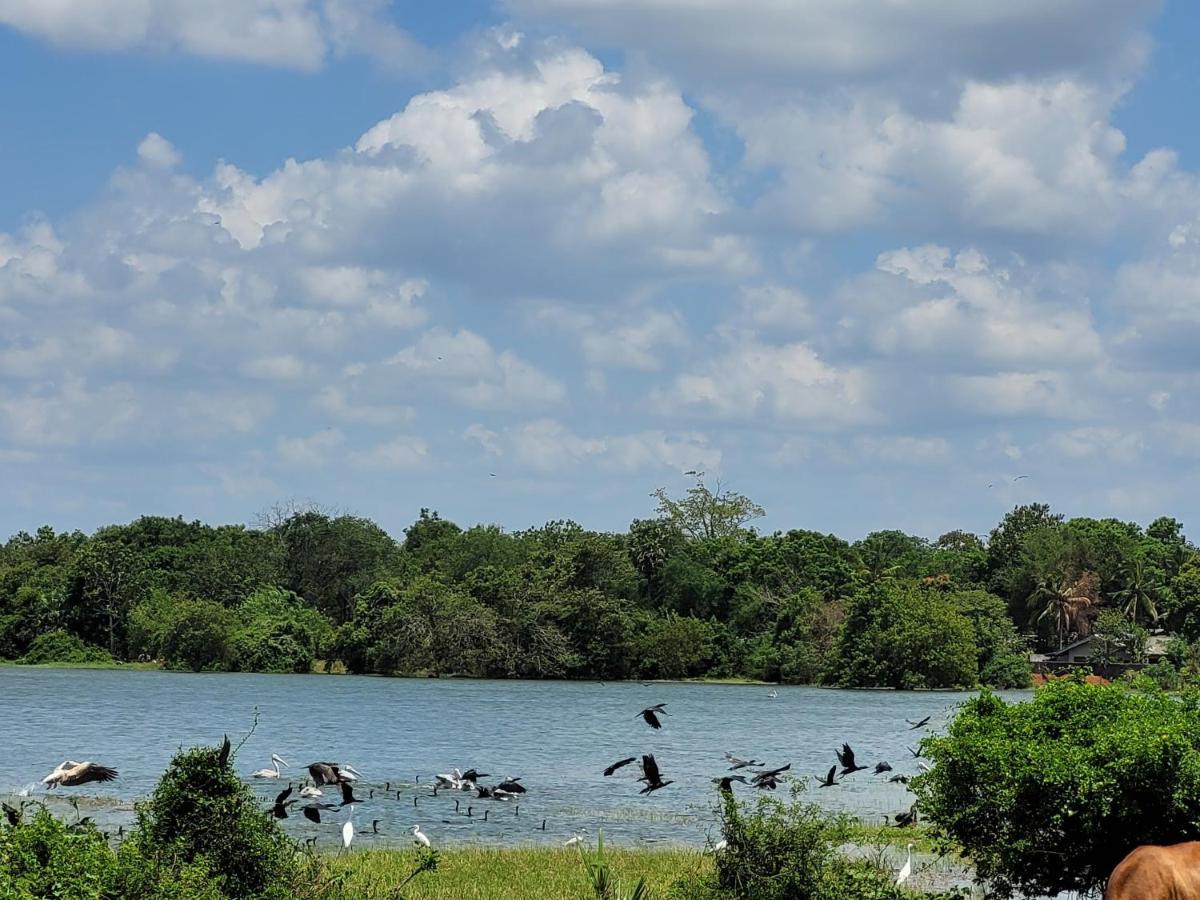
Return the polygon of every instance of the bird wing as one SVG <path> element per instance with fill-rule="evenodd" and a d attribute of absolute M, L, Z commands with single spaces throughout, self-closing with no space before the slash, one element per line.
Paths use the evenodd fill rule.
<path fill-rule="evenodd" d="M 353 787 L 351 783 L 347 782 L 341 782 L 340 786 L 344 803 L 356 802 L 353 796 Z"/>
<path fill-rule="evenodd" d="M 653 754 L 646 754 L 642 756 L 642 768 L 645 779 L 652 784 L 658 782 L 661 776 L 659 768 Z"/>
<path fill-rule="evenodd" d="M 603 773 L 604 776 L 609 776 L 619 769 L 637 760 L 635 756 L 617 761 L 606 768 Z"/>
<path fill-rule="evenodd" d="M 302 812 L 306 819 L 320 825 L 321 819 L 319 809 L 313 806 L 306 806 L 302 808 Z"/>
<path fill-rule="evenodd" d="M 282 804 L 291 794 L 294 789 L 290 786 L 279 793 L 274 801 L 276 805 Z"/>
<path fill-rule="evenodd" d="M 661 729 L 661 724 L 653 710 L 648 709 L 642 712 L 642 716 L 646 723 L 655 729 Z"/>
<path fill-rule="evenodd" d="M 828 784 L 833 784 L 836 772 L 836 766 L 832 766 L 827 774 L 825 781 Z"/>
<path fill-rule="evenodd" d="M 848 743 L 844 743 L 842 753 L 839 758 L 842 762 L 844 768 L 853 768 L 855 765 L 855 758 L 853 750 Z"/>
<path fill-rule="evenodd" d="M 218 765 L 223 768 L 228 762 L 231 751 L 231 743 L 227 735 L 225 735 L 218 756 Z"/>
<path fill-rule="evenodd" d="M 106 782 L 114 780 L 119 775 L 115 769 L 89 762 L 84 762 L 69 772 L 62 782 L 64 785 L 71 786 L 94 782 Z"/>

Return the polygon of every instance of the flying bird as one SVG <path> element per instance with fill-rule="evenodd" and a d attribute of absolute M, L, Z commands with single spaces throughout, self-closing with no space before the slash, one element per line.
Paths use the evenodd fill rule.
<path fill-rule="evenodd" d="M 645 782 L 646 786 L 639 793 L 645 795 L 665 787 L 674 782 L 670 780 L 663 780 L 657 763 L 653 754 L 644 754 L 641 761 L 643 777 L 640 781 Z"/>
<path fill-rule="evenodd" d="M 288 818 L 287 808 L 297 802 L 297 799 L 288 800 L 294 789 L 290 786 L 279 793 L 276 797 L 271 811 L 274 818 L 279 819 L 283 819 Z"/>
<path fill-rule="evenodd" d="M 885 761 L 881 761 L 875 765 L 873 774 L 877 775 L 892 771 L 891 765 Z"/>
<path fill-rule="evenodd" d="M 1027 474 L 1023 474 L 1017 476 L 1012 479 L 1014 483 L 1021 480 L 1031 477 Z"/>
<path fill-rule="evenodd" d="M 929 722 L 932 716 L 927 716 L 917 721 L 910 720 L 906 718 L 905 721 L 911 726 L 909 730 L 916 730 L 925 727 Z"/>
<path fill-rule="evenodd" d="M 824 779 L 814 776 L 820 787 L 828 787 L 835 786 L 839 783 L 835 779 L 837 768 L 836 766 L 832 766 L 828 772 Z"/>
<path fill-rule="evenodd" d="M 114 780 L 119 774 L 117 770 L 88 761 L 78 762 L 71 760 L 65 760 L 54 770 L 41 780 L 50 788 L 57 786 L 72 787 L 94 782 L 106 782 Z"/>
<path fill-rule="evenodd" d="M 789 763 L 781 767 L 769 770 L 762 770 L 757 772 L 751 782 L 753 786 L 759 789 L 775 790 L 778 784 L 779 775 L 791 768 L 791 764 Z"/>
<path fill-rule="evenodd" d="M 665 710 L 665 703 L 659 703 L 640 712 L 635 718 L 640 717 L 652 728 L 657 730 L 662 727 L 657 715 L 669 715 Z"/>
<path fill-rule="evenodd" d="M 314 762 L 307 767 L 315 785 L 319 787 L 325 785 L 339 784 L 356 780 L 361 776 L 352 766 L 329 762 Z"/>
<path fill-rule="evenodd" d="M 344 807 L 353 804 L 361 802 L 361 800 L 353 795 L 353 784 L 349 782 L 341 782 L 340 786 L 342 795 L 342 801 L 340 805 Z"/>
<path fill-rule="evenodd" d="M 627 765 L 636 761 L 637 757 L 636 756 L 632 756 L 620 760 L 608 766 L 603 772 L 603 776 L 610 776 L 619 769 Z"/>
<path fill-rule="evenodd" d="M 906 748 L 914 758 L 922 758 L 922 752 L 919 747 L 915 750 L 911 747 L 906 747 Z"/>
<path fill-rule="evenodd" d="M 745 784 L 750 784 L 743 775 L 728 775 L 723 777 L 713 779 L 713 783 L 719 785 L 719 790 L 723 793 L 732 794 L 732 783 L 735 781 Z"/>
<path fill-rule="evenodd" d="M 462 774 L 462 780 L 474 782 L 484 778 L 489 777 L 489 773 L 478 773 L 475 768 L 471 768 Z"/>
<path fill-rule="evenodd" d="M 841 774 L 843 777 L 856 771 L 868 768 L 856 764 L 854 752 L 848 743 L 844 743 L 840 752 L 835 750 L 839 762 L 842 766 Z"/>
<path fill-rule="evenodd" d="M 729 752 L 725 752 L 725 759 L 731 763 L 729 770 L 732 771 L 751 766 L 760 766 L 765 763 L 751 759 L 744 759 L 736 756 Z"/>

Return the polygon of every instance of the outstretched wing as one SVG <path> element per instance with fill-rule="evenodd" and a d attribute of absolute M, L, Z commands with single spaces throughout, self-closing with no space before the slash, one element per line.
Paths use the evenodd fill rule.
<path fill-rule="evenodd" d="M 111 781 L 118 777 L 118 772 L 114 769 L 92 763 L 87 763 L 80 772 L 73 777 L 68 786 L 93 782 L 106 782 Z"/>
<path fill-rule="evenodd" d="M 275 805 L 281 805 L 290 796 L 294 789 L 290 786 L 278 794 L 275 800 Z"/>
<path fill-rule="evenodd" d="M 619 769 L 637 760 L 636 757 L 628 757 L 614 763 L 607 767 L 603 772 L 603 776 L 609 776 Z"/>
<path fill-rule="evenodd" d="M 825 784 L 833 784 L 836 772 L 836 766 L 832 766 L 827 775 L 825 779 Z"/>
<path fill-rule="evenodd" d="M 842 763 L 844 768 L 855 768 L 855 759 L 854 752 L 848 743 L 844 743 L 839 759 Z"/>
<path fill-rule="evenodd" d="M 657 783 L 661 777 L 658 765 L 653 754 L 646 754 L 642 756 L 642 768 L 644 776 L 644 780 L 652 784 Z"/>
<path fill-rule="evenodd" d="M 321 819 L 319 809 L 313 806 L 303 806 L 302 812 L 306 819 L 320 825 Z"/>

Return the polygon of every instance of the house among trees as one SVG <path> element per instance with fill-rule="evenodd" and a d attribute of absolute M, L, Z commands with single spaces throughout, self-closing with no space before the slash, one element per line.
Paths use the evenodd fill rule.
<path fill-rule="evenodd" d="M 1160 634 L 1151 635 L 1146 639 L 1144 649 L 1131 647 L 1127 642 L 1114 640 L 1102 634 L 1094 633 L 1079 638 L 1057 650 L 1042 654 L 1031 654 L 1031 662 L 1035 668 L 1043 667 L 1052 670 L 1070 666 L 1090 665 L 1132 667 L 1155 663 L 1166 656 L 1169 636 Z"/>

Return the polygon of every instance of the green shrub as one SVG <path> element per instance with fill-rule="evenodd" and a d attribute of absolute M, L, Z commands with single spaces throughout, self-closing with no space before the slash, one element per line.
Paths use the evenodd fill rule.
<path fill-rule="evenodd" d="M 0 896 L 8 900 L 23 900 L 27 898 L 58 897 L 88 900 L 105 896 L 106 888 L 114 880 L 116 861 L 102 834 L 88 822 L 68 825 L 56 819 L 42 806 L 31 817 L 25 816 L 18 825 L 0 827 Z"/>
<path fill-rule="evenodd" d="M 90 663 L 104 664 L 113 662 L 112 657 L 106 649 L 86 644 L 77 637 L 62 630 L 56 630 L 42 634 L 35 639 L 21 661 L 26 664 L 69 663 L 85 664 Z"/>
<path fill-rule="evenodd" d="M 161 866 L 177 868 L 203 863 L 220 882 L 224 895 L 233 898 L 294 898 L 302 864 L 292 844 L 247 786 L 243 784 L 217 748 L 197 748 L 177 753 L 150 798 L 138 806 L 138 824 L 129 842 L 134 853 Z"/>
<path fill-rule="evenodd" d="M 941 837 L 963 849 L 976 866 L 977 878 L 988 886 L 990 896 L 1005 897 L 1020 892 L 1038 896 L 1097 889 L 1120 860 L 1139 843 L 1167 844 L 1200 838 L 1200 713 L 1195 695 L 1177 699 L 1158 690 L 1138 691 L 1119 685 L 1089 685 L 1077 680 L 1060 680 L 1041 688 L 1030 702 L 1008 704 L 988 692 L 967 702 L 944 736 L 922 741 L 934 767 L 912 783 L 922 809 Z"/>

